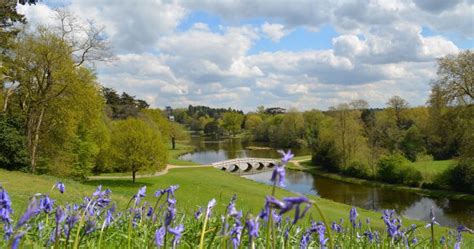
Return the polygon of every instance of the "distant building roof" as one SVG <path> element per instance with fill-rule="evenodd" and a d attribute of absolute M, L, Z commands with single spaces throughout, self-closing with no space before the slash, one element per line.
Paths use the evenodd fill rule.
<path fill-rule="evenodd" d="M 286 112 L 286 109 L 284 108 L 276 107 L 272 107 L 274 108 L 269 108 L 265 109 L 265 113 L 274 115 L 277 114 L 281 114 Z"/>

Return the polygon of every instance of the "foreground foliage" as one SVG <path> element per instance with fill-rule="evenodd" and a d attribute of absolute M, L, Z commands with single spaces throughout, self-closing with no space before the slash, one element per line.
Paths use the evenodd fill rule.
<path fill-rule="evenodd" d="M 154 247 L 191 248 L 239 248 L 243 247 L 256 248 L 304 248 L 379 247 L 459 247 L 463 244 L 462 233 L 471 231 L 467 228 L 460 227 L 432 240 L 438 225 L 434 213 L 431 212 L 432 221 L 425 226 L 402 224 L 402 220 L 391 210 L 383 210 L 382 217 L 387 230 L 378 230 L 372 227 L 370 220 L 359 216 L 355 208 L 351 209 L 346 223 L 343 217 L 335 221 L 326 220 L 317 203 L 303 196 L 297 196 L 278 199 L 274 197 L 276 188 L 265 199 L 265 204 L 260 213 L 242 213 L 236 205 L 236 196 L 232 197 L 224 213 L 212 212 L 216 202 L 214 198 L 203 208 L 199 208 L 194 215 L 189 215 L 177 208 L 179 204 L 174 195 L 180 186 L 171 186 L 165 189 L 159 189 L 154 193 L 155 201 L 148 203 L 143 201 L 147 191 L 146 186 L 140 188 L 136 194 L 131 197 L 126 207 L 119 210 L 111 198 L 111 191 L 100 186 L 90 195 L 77 202 L 61 206 L 51 199 L 51 190 L 67 194 L 66 187 L 58 181 L 48 193 L 37 194 L 32 197 L 25 213 L 16 221 L 12 220 L 12 204 L 6 190 L 2 188 L 0 192 L 0 220 L 3 224 L 1 247 L 19 248 L 23 247 L 118 248 L 150 248 Z M 285 184 L 285 165 L 293 156 L 289 153 L 285 153 L 281 164 L 275 168 L 272 178 L 274 186 Z M 320 215 L 314 221 L 308 211 L 314 207 Z M 431 236 L 426 234 L 427 229 L 433 232 Z"/>

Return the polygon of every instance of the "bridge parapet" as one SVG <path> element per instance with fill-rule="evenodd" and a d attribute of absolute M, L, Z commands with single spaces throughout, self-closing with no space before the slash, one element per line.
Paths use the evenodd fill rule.
<path fill-rule="evenodd" d="M 252 174 L 271 170 L 278 164 L 279 160 L 267 158 L 235 158 L 237 159 L 232 159 L 214 163 L 212 165 L 216 168 L 225 171 L 241 175 L 246 174 Z"/>

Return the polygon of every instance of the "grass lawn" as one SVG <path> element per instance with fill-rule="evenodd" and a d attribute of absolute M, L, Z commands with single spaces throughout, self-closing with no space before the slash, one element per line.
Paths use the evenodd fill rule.
<path fill-rule="evenodd" d="M 457 162 L 454 160 L 447 160 L 433 161 L 428 160 L 424 161 L 419 161 L 411 163 L 411 165 L 422 173 L 425 182 L 432 182 L 435 178 L 436 176 L 455 164 Z"/>
<path fill-rule="evenodd" d="M 176 146 L 177 147 L 173 150 L 170 144 L 168 148 L 169 156 L 169 158 L 168 163 L 174 165 L 180 165 L 184 166 L 195 165 L 199 165 L 201 164 L 191 161 L 190 161 L 178 159 L 178 157 L 189 152 L 191 152 L 195 149 L 192 145 L 188 145 L 183 142 L 185 141 L 177 141 Z"/>
<path fill-rule="evenodd" d="M 311 160 L 311 155 L 307 155 L 303 156 L 296 156 L 291 159 L 297 161 L 302 161 Z"/>
<path fill-rule="evenodd" d="M 181 185 L 176 194 L 178 202 L 177 206 L 179 211 L 194 212 L 200 206 L 205 206 L 210 199 L 214 198 L 218 201 L 217 209 L 223 211 L 232 195 L 237 194 L 237 207 L 257 215 L 263 206 L 265 196 L 271 192 L 271 187 L 251 180 L 210 168 L 185 168 L 170 170 L 168 174 L 162 176 L 150 178 L 139 178 L 135 184 L 128 179 L 100 180 L 92 180 L 82 183 L 69 180 L 65 180 L 67 194 L 62 195 L 55 191 L 51 192 L 51 197 L 61 204 L 76 201 L 86 195 L 91 195 L 97 185 L 101 185 L 112 190 L 112 199 L 117 202 L 119 209 L 123 209 L 130 198 L 135 194 L 139 187 L 146 185 L 147 189 L 146 201 L 154 202 L 153 194 L 155 190 L 176 184 Z M 1 183 L 9 193 L 12 200 L 16 218 L 25 210 L 29 197 L 38 192 L 47 193 L 55 182 L 56 178 L 48 176 L 36 176 L 23 173 L 0 170 Z M 312 197 L 317 200 L 326 218 L 331 221 L 337 221 L 341 218 L 348 221 L 350 206 L 323 199 Z M 360 219 L 370 218 L 374 227 L 382 230 L 384 226 L 380 217 L 380 213 L 359 209 Z M 278 188 L 277 197 L 290 196 L 295 196 L 296 194 Z M 308 216 L 320 221 L 320 217 L 313 208 L 312 213 Z M 403 224 L 413 224 L 424 225 L 423 222 L 405 220 Z M 446 228 L 439 228 L 436 230 L 446 232 Z M 420 229 L 427 235 L 427 229 Z M 472 236 L 466 239 L 472 240 Z"/>

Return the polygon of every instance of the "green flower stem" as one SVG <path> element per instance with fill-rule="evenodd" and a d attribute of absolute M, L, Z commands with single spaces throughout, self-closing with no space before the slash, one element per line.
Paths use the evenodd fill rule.
<path fill-rule="evenodd" d="M 323 214 L 321 210 L 315 201 L 311 201 L 312 205 L 316 208 L 324 223 L 326 228 L 327 233 L 328 231 L 329 244 L 329 248 L 334 248 L 333 244 L 333 240 L 331 231 L 329 225 L 326 220 L 324 215 Z"/>
<path fill-rule="evenodd" d="M 199 249 L 203 249 L 204 247 L 204 239 L 206 231 L 206 229 L 209 213 L 209 209 L 208 207 L 204 221 L 204 223 L 202 229 L 200 238 Z"/>

